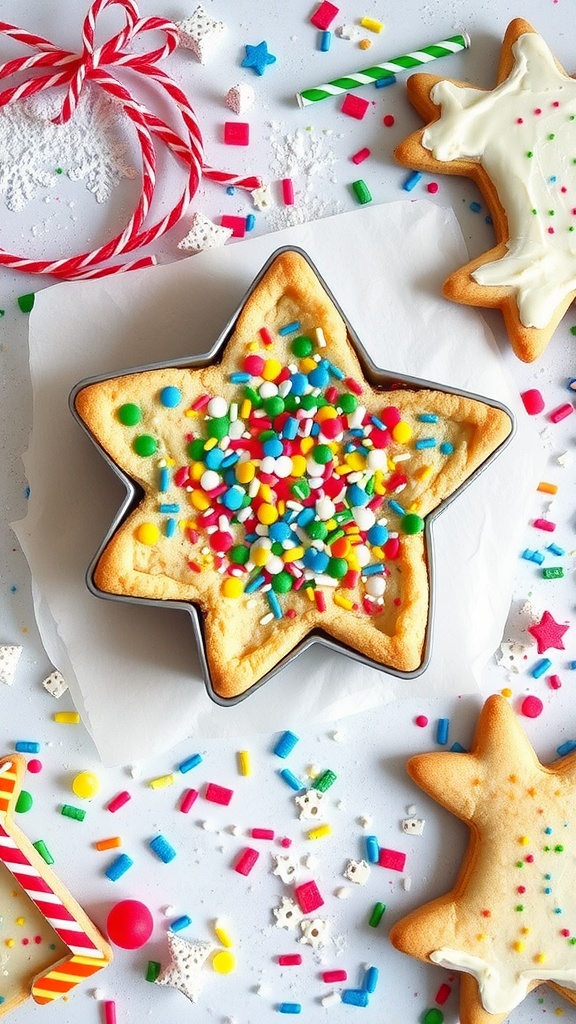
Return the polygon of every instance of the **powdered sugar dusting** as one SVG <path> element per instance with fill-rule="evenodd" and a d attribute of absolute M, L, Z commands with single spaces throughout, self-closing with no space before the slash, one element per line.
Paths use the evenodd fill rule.
<path fill-rule="evenodd" d="M 61 173 L 66 173 L 72 181 L 84 181 L 87 190 L 94 195 L 98 203 L 104 203 L 122 178 L 134 179 L 138 173 L 127 158 L 128 144 L 121 134 L 122 108 L 116 101 L 87 85 L 83 91 L 73 117 L 64 125 L 55 125 L 51 120 L 60 111 L 62 94 L 51 91 L 0 108 L 0 192 L 8 209 L 13 212 L 20 212 L 44 189 L 55 188 Z"/>
<path fill-rule="evenodd" d="M 283 135 L 281 125 L 275 122 L 270 124 L 273 133 L 269 138 L 272 150 L 271 173 L 275 178 L 294 178 L 296 200 L 294 206 L 278 206 L 268 212 L 267 221 L 271 229 L 276 230 L 329 216 L 342 211 L 342 204 L 339 200 L 328 197 L 322 183 L 334 184 L 336 180 L 333 169 L 337 159 L 330 145 L 330 134 L 310 129 L 300 128 Z"/>

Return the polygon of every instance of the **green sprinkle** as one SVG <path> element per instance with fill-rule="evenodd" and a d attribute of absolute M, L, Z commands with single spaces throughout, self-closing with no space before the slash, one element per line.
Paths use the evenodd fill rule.
<path fill-rule="evenodd" d="M 159 975 L 161 971 L 161 963 L 154 961 L 149 961 L 147 967 L 145 978 L 147 982 L 155 982 Z"/>
<path fill-rule="evenodd" d="M 290 346 L 292 353 L 298 358 L 304 358 L 309 356 L 312 354 L 314 347 L 312 340 L 306 336 L 299 336 L 291 341 Z"/>
<path fill-rule="evenodd" d="M 118 409 L 117 414 L 120 423 L 125 426 L 133 426 L 138 424 L 142 417 L 142 413 L 140 407 L 134 403 L 125 403 Z"/>
<path fill-rule="evenodd" d="M 152 456 L 156 453 L 158 446 L 156 439 L 149 435 L 141 435 L 134 439 L 133 448 L 136 454 L 144 458 Z"/>
<path fill-rule="evenodd" d="M 5 315 L 5 311 L 4 309 L 0 309 L 0 318 L 4 316 Z"/>
<path fill-rule="evenodd" d="M 61 815 L 71 818 L 78 821 L 83 821 L 86 815 L 86 811 L 80 808 L 75 807 L 64 803 L 61 807 Z"/>
<path fill-rule="evenodd" d="M 378 926 L 384 914 L 386 909 L 386 905 L 381 902 L 377 902 L 374 906 L 371 913 L 369 920 L 369 926 L 374 928 Z"/>
<path fill-rule="evenodd" d="M 56 167 L 55 173 L 59 174 L 60 176 L 63 172 L 63 169 L 59 167 L 57 169 Z"/>
<path fill-rule="evenodd" d="M 420 533 L 424 530 L 424 521 L 421 517 L 414 513 L 407 513 L 402 517 L 400 525 L 403 532 L 409 535 L 414 535 Z"/>
<path fill-rule="evenodd" d="M 352 183 L 352 188 L 359 204 L 363 205 L 372 201 L 372 196 L 365 182 L 361 179 L 360 179 Z"/>
<path fill-rule="evenodd" d="M 526 154 L 527 158 L 532 158 L 533 156 L 533 152 L 531 151 L 527 151 Z"/>
<path fill-rule="evenodd" d="M 524 906 L 522 905 L 517 905 L 514 909 L 518 912 L 523 912 L 524 910 Z"/>
<path fill-rule="evenodd" d="M 432 1007 L 424 1012 L 421 1018 L 421 1024 L 443 1024 L 444 1020 L 444 1015 L 438 1008 Z"/>
<path fill-rule="evenodd" d="M 554 847 L 554 852 L 564 852 L 564 846 L 560 844 L 559 844 Z"/>
<path fill-rule="evenodd" d="M 49 865 L 54 864 L 54 859 L 51 854 L 43 840 L 40 840 L 33 843 L 34 848 L 35 848 L 45 862 Z"/>
<path fill-rule="evenodd" d="M 26 790 L 22 790 L 19 795 L 15 807 L 15 811 L 18 813 L 25 813 L 31 809 L 33 805 L 33 799 L 30 793 Z"/>
<path fill-rule="evenodd" d="M 534 207 L 531 211 L 531 212 L 533 215 L 537 215 L 537 211 Z"/>
<path fill-rule="evenodd" d="M 29 293 L 18 297 L 17 302 L 20 309 L 23 313 L 29 313 L 33 308 L 35 300 L 35 293 Z"/>
<path fill-rule="evenodd" d="M 551 579 L 555 579 L 564 578 L 564 569 L 561 567 L 550 567 L 542 570 L 542 577 L 547 580 Z"/>
<path fill-rule="evenodd" d="M 576 945 L 576 937 L 573 937 L 569 939 L 569 944 L 574 945 Z"/>
<path fill-rule="evenodd" d="M 575 336 L 576 336 L 576 325 L 575 325 L 570 328 L 570 333 Z"/>
<path fill-rule="evenodd" d="M 312 787 L 314 789 L 321 792 L 325 792 L 334 784 L 337 779 L 337 775 L 331 770 L 326 770 L 313 782 Z"/>
<path fill-rule="evenodd" d="M 524 863 L 523 861 L 520 861 L 516 862 L 516 867 L 518 868 L 522 868 L 524 867 Z"/>
<path fill-rule="evenodd" d="M 550 141 L 555 139 L 555 135 L 554 133 L 550 133 L 548 136 L 548 140 L 550 140 Z"/>
<path fill-rule="evenodd" d="M 548 214 L 549 216 L 553 216 L 555 215 L 555 211 L 553 210 L 548 210 Z"/>

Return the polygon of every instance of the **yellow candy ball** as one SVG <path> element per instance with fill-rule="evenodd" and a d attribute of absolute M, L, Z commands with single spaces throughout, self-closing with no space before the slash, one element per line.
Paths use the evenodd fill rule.
<path fill-rule="evenodd" d="M 240 463 L 236 468 L 236 477 L 239 483 L 245 484 L 250 482 L 255 477 L 255 466 L 253 462 L 249 461 L 244 463 Z"/>
<path fill-rule="evenodd" d="M 270 525 L 278 520 L 278 513 L 276 509 L 272 504 L 264 503 L 258 507 L 257 513 L 257 517 L 260 523 L 264 525 Z"/>
<path fill-rule="evenodd" d="M 72 783 L 72 789 L 75 795 L 82 799 L 90 799 L 97 794 L 100 788 L 100 783 L 98 778 L 93 772 L 85 771 L 78 774 L 74 779 Z"/>
<path fill-rule="evenodd" d="M 243 592 L 243 586 L 242 582 L 239 578 L 230 576 L 223 581 L 222 588 L 222 593 L 224 597 L 231 598 L 239 598 Z"/>
<path fill-rule="evenodd" d="M 232 972 L 235 968 L 236 964 L 236 960 L 233 954 L 227 950 L 222 950 L 215 954 L 212 960 L 212 967 L 217 973 L 224 974 Z"/>
<path fill-rule="evenodd" d="M 412 427 L 405 421 L 399 421 L 394 427 L 392 433 L 393 439 L 399 443 L 405 443 L 411 439 L 412 435 Z"/>
<path fill-rule="evenodd" d="M 152 546 L 156 544 L 160 537 L 160 531 L 157 525 L 149 522 L 146 522 L 139 525 L 136 531 L 136 537 L 139 542 L 148 546 Z"/>
<path fill-rule="evenodd" d="M 277 359 L 266 359 L 262 373 L 262 378 L 268 381 L 272 381 L 276 379 L 282 370 L 282 365 Z"/>

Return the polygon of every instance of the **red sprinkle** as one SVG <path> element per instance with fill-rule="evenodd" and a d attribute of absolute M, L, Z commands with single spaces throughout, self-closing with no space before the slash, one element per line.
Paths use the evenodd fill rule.
<path fill-rule="evenodd" d="M 284 204 L 288 206 L 294 205 L 295 200 L 293 183 L 291 178 L 284 178 L 282 181 L 282 193 Z"/>
<path fill-rule="evenodd" d="M 533 695 L 528 695 L 523 701 L 521 707 L 521 711 L 524 716 L 530 718 L 537 718 L 543 712 L 543 703 L 541 699 Z"/>
<path fill-rule="evenodd" d="M 245 122 L 224 122 L 224 143 L 228 145 L 249 146 L 249 124 Z"/>
<path fill-rule="evenodd" d="M 348 976 L 346 971 L 342 969 L 332 970 L 322 972 L 322 980 L 328 984 L 346 981 Z"/>
<path fill-rule="evenodd" d="M 120 809 L 123 806 L 131 799 L 131 795 L 126 791 L 122 791 L 107 804 L 107 809 L 113 813 Z"/>
<path fill-rule="evenodd" d="M 439 186 L 437 182 L 429 182 L 427 185 L 427 190 L 429 194 L 435 194 L 439 191 Z"/>
<path fill-rule="evenodd" d="M 423 728 L 428 725 L 429 720 L 427 716 L 423 715 L 418 715 L 415 720 L 415 724 L 419 727 Z"/>
<path fill-rule="evenodd" d="M 349 390 L 350 391 L 357 395 L 361 395 L 363 390 L 361 384 L 357 381 L 352 378 L 349 377 L 345 378 L 344 383 Z"/>
<path fill-rule="evenodd" d="M 294 887 L 294 891 L 300 907 L 304 914 L 310 913 L 317 909 L 325 903 L 315 882 L 311 880 Z"/>
<path fill-rule="evenodd" d="M 252 828 L 250 833 L 251 837 L 255 839 L 268 840 L 272 840 L 275 838 L 275 834 L 274 830 L 263 828 Z"/>
<path fill-rule="evenodd" d="M 287 954 L 283 955 L 278 955 L 278 961 L 279 965 L 284 966 L 291 966 L 300 965 L 302 962 L 302 956 L 299 954 Z"/>
<path fill-rule="evenodd" d="M 30 773 L 35 774 L 39 773 L 43 767 L 42 762 L 38 759 L 33 758 L 27 762 L 27 769 Z"/>
<path fill-rule="evenodd" d="M 558 407 L 549 414 L 549 418 L 553 423 L 557 423 L 569 416 L 574 412 L 573 404 L 567 403 Z"/>
<path fill-rule="evenodd" d="M 363 119 L 370 104 L 369 101 L 349 93 L 347 93 L 341 106 L 341 112 L 347 115 L 359 120 Z"/>
<path fill-rule="evenodd" d="M 326 601 L 325 596 L 323 591 L 317 588 L 314 591 L 314 598 L 318 612 L 326 612 Z"/>
<path fill-rule="evenodd" d="M 548 681 L 551 688 L 555 690 L 560 689 L 562 685 L 561 679 L 555 674 L 548 677 Z"/>
<path fill-rule="evenodd" d="M 451 988 L 447 983 L 442 983 L 438 990 L 435 998 L 435 1002 L 439 1005 L 443 1005 L 446 1001 L 451 992 Z"/>
<path fill-rule="evenodd" d="M 520 395 L 526 411 L 530 415 L 536 415 L 544 410 L 545 404 L 542 394 L 538 389 L 529 389 Z"/>
<path fill-rule="evenodd" d="M 259 329 L 259 333 L 263 341 L 267 345 L 271 345 L 274 340 L 273 335 L 267 327 L 263 327 Z"/>
<path fill-rule="evenodd" d="M 206 800 L 225 806 L 229 805 L 234 791 L 225 787 L 212 783 L 208 783 L 206 787 L 204 796 Z"/>
<path fill-rule="evenodd" d="M 365 147 L 353 155 L 351 159 L 354 164 L 360 164 L 372 154 L 369 148 Z"/>
<path fill-rule="evenodd" d="M 406 861 L 407 855 L 400 851 L 384 848 L 380 848 L 379 865 L 390 870 L 403 871 Z"/>
<path fill-rule="evenodd" d="M 556 523 L 542 518 L 534 519 L 533 526 L 536 528 L 543 530 L 547 532 L 553 532 L 556 528 Z"/>
<path fill-rule="evenodd" d="M 246 876 L 251 872 L 259 857 L 259 852 L 252 848 L 245 848 L 239 856 L 234 866 L 236 872 Z"/>
<path fill-rule="evenodd" d="M 394 125 L 395 121 L 394 115 L 390 114 L 386 114 L 383 119 L 383 123 L 386 127 L 390 127 Z"/>
<path fill-rule="evenodd" d="M 319 29 L 326 30 L 339 12 L 339 8 L 327 0 L 323 0 L 310 19 L 310 23 Z"/>
<path fill-rule="evenodd" d="M 188 813 L 195 802 L 199 794 L 197 790 L 191 789 L 186 789 L 182 795 L 179 810 L 183 813 Z"/>

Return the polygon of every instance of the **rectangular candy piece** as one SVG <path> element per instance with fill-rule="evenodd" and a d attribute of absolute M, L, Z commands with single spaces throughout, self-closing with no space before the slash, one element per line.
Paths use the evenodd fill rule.
<path fill-rule="evenodd" d="M 327 30 L 339 12 L 339 8 L 327 0 L 323 0 L 309 20 L 312 25 L 319 29 L 323 30 Z"/>
<path fill-rule="evenodd" d="M 204 796 L 206 800 L 225 806 L 229 805 L 233 795 L 234 791 L 228 788 L 212 783 L 208 783 L 206 787 Z"/>
<path fill-rule="evenodd" d="M 239 856 L 234 866 L 234 870 L 238 873 L 247 876 L 252 870 L 259 856 L 259 852 L 252 848 L 245 848 Z"/>
<path fill-rule="evenodd" d="M 324 901 L 315 882 L 312 880 L 294 887 L 294 891 L 300 907 L 304 914 L 311 913 L 323 905 Z"/>
<path fill-rule="evenodd" d="M 381 848 L 378 864 L 382 867 L 401 872 L 404 870 L 407 855 L 400 851 L 385 848 Z"/>

